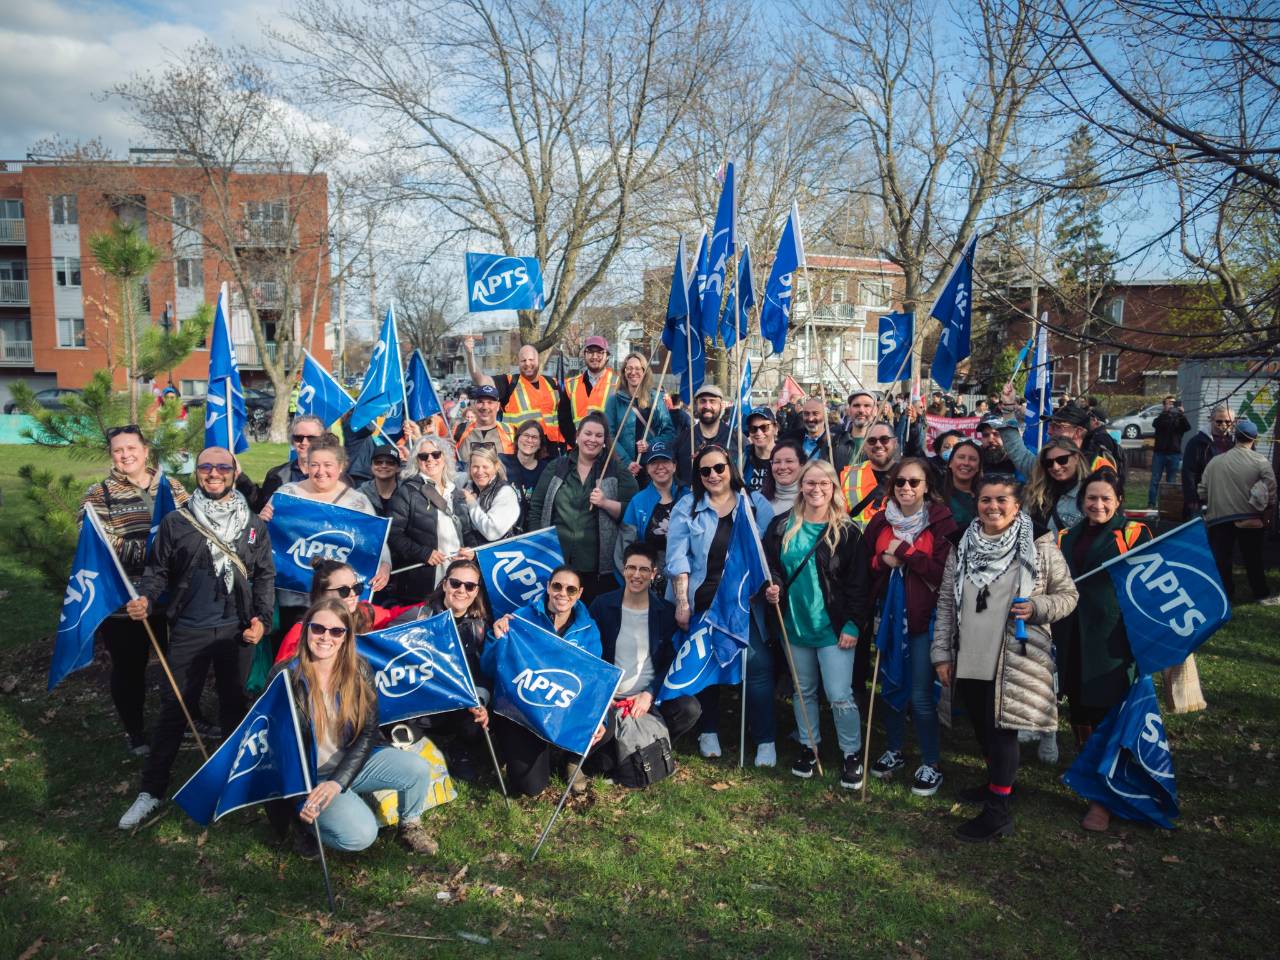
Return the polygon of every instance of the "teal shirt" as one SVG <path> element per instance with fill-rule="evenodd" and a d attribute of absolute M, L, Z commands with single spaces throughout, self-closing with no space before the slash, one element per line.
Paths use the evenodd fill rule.
<path fill-rule="evenodd" d="M 806 522 L 790 541 L 784 545 L 781 554 L 782 564 L 787 577 L 792 580 L 787 592 L 786 616 L 789 640 L 792 645 L 815 648 L 830 646 L 839 640 L 828 615 L 814 556 L 809 556 L 811 548 L 827 529 L 827 524 Z M 854 636 L 859 634 L 855 625 L 846 622 L 841 631 Z M 809 557 L 800 573 L 793 577 L 799 564 L 804 560 Z"/>

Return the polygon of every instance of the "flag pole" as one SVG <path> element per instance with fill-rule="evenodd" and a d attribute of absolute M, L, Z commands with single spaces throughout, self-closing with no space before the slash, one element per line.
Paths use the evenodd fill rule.
<path fill-rule="evenodd" d="M 881 656 L 881 652 L 878 644 L 876 644 L 876 650 L 867 719 L 864 729 L 864 748 L 863 781 L 861 793 L 861 799 L 864 803 L 867 798 L 867 780 L 869 773 L 868 765 L 870 752 L 871 726 L 874 709 L 877 682 Z"/>
<path fill-rule="evenodd" d="M 285 680 L 286 698 L 289 704 L 292 722 L 300 759 L 302 763 L 303 777 L 308 796 L 314 790 L 308 761 L 309 755 L 304 746 L 302 738 L 290 679 L 286 675 Z M 336 906 L 322 840 L 319 828 L 318 816 L 311 824 L 316 840 L 330 913 L 336 913 Z"/>
<path fill-rule="evenodd" d="M 586 754 L 581 754 L 577 764 L 575 764 L 568 783 L 552 815 L 537 842 L 530 856 L 530 863 L 535 861 L 556 820 L 560 814 L 575 783 L 581 772 L 582 766 L 585 761 Z"/>
<path fill-rule="evenodd" d="M 820 760 L 817 740 L 813 734 L 807 709 L 800 687 L 786 627 L 780 604 L 773 605 L 783 636 L 782 647 L 786 658 L 796 696 L 801 706 L 801 712 L 804 718 L 805 733 L 813 745 L 816 769 L 820 777 L 824 776 L 823 770 Z"/>
<path fill-rule="evenodd" d="M 504 803 L 507 810 L 510 811 L 510 801 L 508 792 L 501 771 L 489 730 L 486 725 L 482 730 L 494 767 L 495 772 L 504 798 Z"/>
<path fill-rule="evenodd" d="M 653 406 L 647 419 L 643 433 L 640 439 L 646 441 L 652 424 L 657 403 L 665 392 L 663 389 L 663 382 L 668 371 L 671 358 L 671 351 L 668 350 L 658 377 L 657 384 L 654 393 Z"/>
<path fill-rule="evenodd" d="M 744 648 L 742 652 L 741 712 L 740 741 L 740 750 L 739 765 L 740 769 L 745 768 L 745 755 L 747 704 L 747 670 L 748 648 Z"/>

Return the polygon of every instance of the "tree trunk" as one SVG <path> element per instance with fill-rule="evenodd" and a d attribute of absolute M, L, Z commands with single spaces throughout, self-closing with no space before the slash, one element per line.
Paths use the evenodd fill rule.
<path fill-rule="evenodd" d="M 138 408 L 136 382 L 137 360 L 137 333 L 134 323 L 130 281 L 125 277 L 119 280 L 121 288 L 121 320 L 125 337 L 126 365 L 126 388 L 129 400 L 129 423 L 137 424 L 138 420 Z"/>

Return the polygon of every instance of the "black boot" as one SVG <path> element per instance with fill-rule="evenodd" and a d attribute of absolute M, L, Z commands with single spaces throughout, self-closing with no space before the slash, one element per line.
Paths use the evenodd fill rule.
<path fill-rule="evenodd" d="M 984 782 L 960 790 L 957 794 L 957 799 L 959 803 L 979 805 L 986 803 L 991 794 L 988 784 Z M 1018 788 L 1016 782 L 1011 788 L 1010 799 L 1017 795 Z"/>
<path fill-rule="evenodd" d="M 980 814 L 975 818 L 959 826 L 956 831 L 957 838 L 965 842 L 980 843 L 989 842 L 1013 834 L 1013 823 L 1010 811 L 1010 796 L 990 792 Z"/>

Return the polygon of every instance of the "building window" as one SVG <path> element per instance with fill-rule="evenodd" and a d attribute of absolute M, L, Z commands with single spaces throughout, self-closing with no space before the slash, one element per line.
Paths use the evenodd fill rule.
<path fill-rule="evenodd" d="M 24 219 L 23 202 L 18 199 L 9 199 L 0 201 L 0 217 L 7 219 Z"/>
<path fill-rule="evenodd" d="M 77 199 L 74 194 L 51 196 L 51 220 L 54 225 L 73 225 L 78 224 L 78 216 Z"/>
<path fill-rule="evenodd" d="M 861 347 L 860 358 L 863 363 L 876 363 L 878 360 L 878 339 L 874 336 L 863 336 L 861 339 Z"/>
<path fill-rule="evenodd" d="M 890 283 L 867 281 L 861 281 L 859 285 L 859 295 L 861 304 L 865 306 L 878 307 L 890 305 L 892 301 L 892 287 Z"/>
<path fill-rule="evenodd" d="M 58 348 L 85 348 L 84 318 L 71 318 L 58 318 L 57 322 Z"/>
<path fill-rule="evenodd" d="M 55 280 L 55 285 L 60 288 L 81 287 L 81 258 L 65 257 L 53 257 Z"/>
<path fill-rule="evenodd" d="M 1107 301 L 1103 313 L 1105 320 L 1112 325 L 1119 326 L 1123 325 L 1125 301 L 1124 297 L 1120 296 L 1116 296 Z"/>
<path fill-rule="evenodd" d="M 180 393 L 182 397 L 189 398 L 198 398 L 207 396 L 207 380 L 203 379 L 181 379 L 179 385 Z"/>
<path fill-rule="evenodd" d="M 831 302 L 834 304 L 841 304 L 845 302 L 847 290 L 845 282 L 836 282 L 831 289 Z"/>
<path fill-rule="evenodd" d="M 1098 377 L 1100 382 L 1116 382 L 1118 378 L 1119 353 L 1102 353 L 1099 358 L 1099 372 Z"/>
<path fill-rule="evenodd" d="M 176 261 L 175 267 L 177 287 L 182 288 L 194 288 L 198 290 L 203 290 L 203 264 L 201 259 L 195 258 L 183 258 Z"/>
<path fill-rule="evenodd" d="M 247 220 L 252 223 L 284 223 L 286 218 L 285 210 L 286 206 L 284 202 L 246 202 L 245 207 Z"/>
<path fill-rule="evenodd" d="M 21 260 L 13 261 L 0 261 L 0 280 L 27 281 L 26 262 Z"/>
<path fill-rule="evenodd" d="M 172 198 L 173 218 L 175 224 L 187 227 L 195 227 L 199 225 L 201 218 L 201 210 L 198 196 L 191 196 L 176 195 Z"/>

